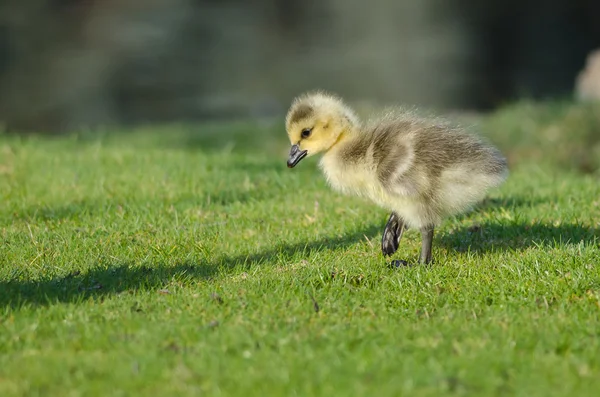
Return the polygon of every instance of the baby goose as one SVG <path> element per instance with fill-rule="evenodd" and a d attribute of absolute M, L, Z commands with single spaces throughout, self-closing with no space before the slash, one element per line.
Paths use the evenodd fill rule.
<path fill-rule="evenodd" d="M 340 192 L 364 197 L 391 212 L 383 233 L 381 248 L 385 257 L 396 252 L 405 228 L 412 227 L 420 230 L 422 237 L 420 263 L 431 263 L 434 229 L 446 217 L 464 212 L 483 198 L 487 190 L 501 184 L 508 175 L 507 162 L 498 150 L 464 131 L 401 111 L 388 112 L 376 120 L 363 124 L 351 108 L 339 97 L 321 92 L 309 92 L 298 97 L 293 101 L 286 117 L 286 130 L 292 145 L 287 163 L 289 169 L 294 167 L 304 158 L 323 152 L 320 165 L 330 186 Z"/>

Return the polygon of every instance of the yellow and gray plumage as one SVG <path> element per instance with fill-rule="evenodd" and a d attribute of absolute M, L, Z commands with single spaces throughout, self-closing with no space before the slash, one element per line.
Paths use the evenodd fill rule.
<path fill-rule="evenodd" d="M 367 198 L 391 213 L 382 238 L 382 253 L 389 256 L 396 251 L 405 227 L 420 229 L 423 239 L 420 261 L 424 263 L 431 262 L 431 247 L 434 229 L 446 217 L 464 212 L 482 199 L 490 188 L 500 185 L 508 174 L 506 160 L 497 149 L 470 133 L 437 120 L 419 117 L 411 112 L 400 110 L 390 110 L 378 117 L 363 124 L 352 110 L 339 97 L 321 92 L 311 92 L 298 97 L 293 101 L 286 118 L 286 128 L 292 147 L 287 165 L 292 168 L 305 157 L 323 153 L 320 164 L 329 184 L 338 191 Z"/>

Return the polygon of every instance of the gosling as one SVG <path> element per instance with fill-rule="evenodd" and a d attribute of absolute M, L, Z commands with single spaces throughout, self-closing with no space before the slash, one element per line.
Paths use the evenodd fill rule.
<path fill-rule="evenodd" d="M 422 118 L 403 110 L 389 110 L 376 119 L 362 123 L 352 109 L 338 96 L 318 91 L 306 93 L 294 99 L 286 116 L 286 129 L 291 145 L 287 166 L 293 169 L 302 159 L 321 153 L 320 166 L 330 186 L 341 193 L 356 195 L 369 199 L 379 206 L 391 212 L 382 235 L 381 247 L 384 257 L 393 255 L 397 250 L 404 231 L 409 228 L 419 229 L 422 237 L 419 262 L 426 265 L 432 261 L 432 248 L 434 229 L 447 217 L 465 212 L 482 200 L 489 189 L 501 185 L 508 176 L 507 161 L 497 149 L 464 130 L 433 119 Z M 392 264 L 407 264 L 403 259 Z"/>

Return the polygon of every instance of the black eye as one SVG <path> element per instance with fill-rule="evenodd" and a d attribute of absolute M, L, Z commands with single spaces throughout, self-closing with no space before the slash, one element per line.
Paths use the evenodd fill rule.
<path fill-rule="evenodd" d="M 303 130 L 302 130 L 301 134 L 302 138 L 308 138 L 311 134 L 311 129 L 305 129 Z"/>

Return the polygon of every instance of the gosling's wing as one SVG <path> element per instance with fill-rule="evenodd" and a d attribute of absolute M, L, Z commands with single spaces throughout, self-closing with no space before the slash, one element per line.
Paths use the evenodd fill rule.
<path fill-rule="evenodd" d="M 388 194 L 400 196 L 418 196 L 422 198 L 436 200 L 444 184 L 453 183 L 457 186 L 468 186 L 470 180 L 481 176 L 486 180 L 501 180 L 506 171 L 506 161 L 498 151 L 478 137 L 454 126 L 442 123 L 435 123 L 429 120 L 401 117 L 386 123 L 382 123 L 376 127 L 372 136 L 372 152 L 378 180 Z"/>
<path fill-rule="evenodd" d="M 400 196 L 419 196 L 423 198 L 434 197 L 436 189 L 445 170 L 455 167 L 466 158 L 471 150 L 476 148 L 471 142 L 457 131 L 452 131 L 448 127 L 411 120 L 408 122 L 392 124 L 392 129 L 382 136 L 380 145 L 385 148 L 381 157 L 377 159 L 379 181 L 389 194 Z"/>
<path fill-rule="evenodd" d="M 403 196 L 416 194 L 421 186 L 423 180 L 420 176 L 420 170 L 415 169 L 416 154 L 414 149 L 414 145 L 410 137 L 401 135 L 394 133 L 375 135 L 372 146 L 372 158 L 378 181 L 387 193 L 396 196 Z"/>

